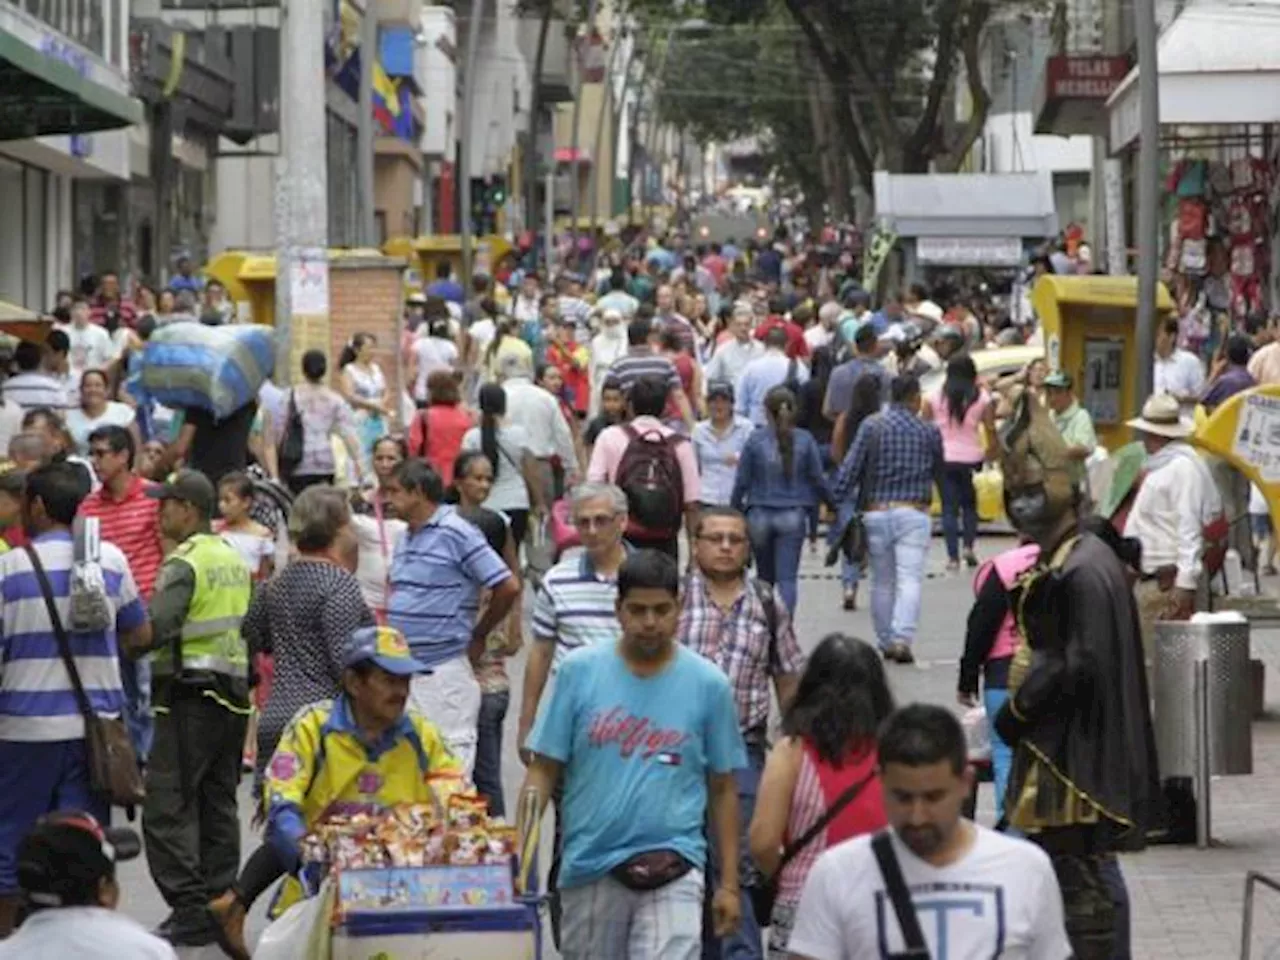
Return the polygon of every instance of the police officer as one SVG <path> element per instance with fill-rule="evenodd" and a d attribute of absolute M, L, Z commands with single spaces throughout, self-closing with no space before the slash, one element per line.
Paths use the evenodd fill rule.
<path fill-rule="evenodd" d="M 203 946 L 214 942 L 218 934 L 207 905 L 233 885 L 239 864 L 240 834 L 236 793 L 249 708 L 247 650 L 239 628 L 251 598 L 251 573 L 236 549 L 209 529 L 217 497 L 211 481 L 199 471 L 183 470 L 148 493 L 161 501 L 160 521 L 163 534 L 178 545 L 160 570 L 151 605 L 153 622 L 153 699 L 156 714 L 155 739 L 147 775 L 143 828 L 148 862 L 154 881 L 173 912 L 156 932 L 175 945 Z"/>

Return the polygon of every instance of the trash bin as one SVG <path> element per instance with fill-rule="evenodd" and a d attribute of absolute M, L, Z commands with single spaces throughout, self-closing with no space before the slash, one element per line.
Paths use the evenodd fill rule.
<path fill-rule="evenodd" d="M 1243 619 L 1239 622 L 1199 623 L 1184 621 L 1157 623 L 1154 680 L 1154 722 L 1159 769 L 1162 777 L 1196 777 L 1196 674 L 1200 671 L 1207 689 L 1207 735 L 1210 775 L 1247 775 L 1252 773 L 1251 686 L 1249 623 Z"/>

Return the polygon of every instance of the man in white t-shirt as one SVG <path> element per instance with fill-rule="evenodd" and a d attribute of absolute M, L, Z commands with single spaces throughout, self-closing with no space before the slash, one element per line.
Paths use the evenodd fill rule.
<path fill-rule="evenodd" d="M 110 336 L 104 328 L 90 322 L 90 306 L 84 297 L 75 297 L 70 308 L 71 323 L 57 328 L 66 332 L 70 342 L 69 358 L 72 378 L 77 383 L 84 370 L 95 369 L 106 370 L 117 355 Z"/>
<path fill-rule="evenodd" d="M 896 711 L 880 730 L 878 749 L 885 808 L 892 829 L 887 834 L 932 960 L 1067 960 L 1074 955 L 1065 930 L 1061 892 L 1049 857 L 1033 844 L 982 828 L 960 816 L 974 778 L 967 762 L 965 735 L 953 714 L 941 706 L 915 704 Z M 907 947 L 873 847 L 873 836 L 863 835 L 825 851 L 808 876 L 788 944 L 792 960 L 854 960 L 906 953 Z"/>
<path fill-rule="evenodd" d="M 120 890 L 116 877 L 116 862 L 138 856 L 140 840 L 129 828 L 103 828 L 92 816 L 73 810 L 46 815 L 17 847 L 17 879 L 27 903 L 34 909 L 14 934 L 0 942 L 0 960 L 43 957 L 75 957 L 81 960 L 113 960 L 126 957 L 138 960 L 177 960 L 171 945 L 144 930 L 138 922 L 117 911 Z"/>

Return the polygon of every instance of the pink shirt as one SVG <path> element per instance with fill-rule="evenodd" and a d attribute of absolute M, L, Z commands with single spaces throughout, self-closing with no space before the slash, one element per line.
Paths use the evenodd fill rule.
<path fill-rule="evenodd" d="M 588 469 L 588 481 L 614 483 L 619 465 L 630 440 L 622 425 L 614 425 L 602 431 L 596 441 Z M 692 443 L 686 441 L 676 445 L 675 450 L 683 481 L 683 497 L 685 504 L 698 502 L 700 493 L 700 479 Z M 649 416 L 639 416 L 632 421 L 633 428 L 640 432 L 657 431 L 664 436 L 670 436 L 675 432 L 656 418 Z"/>
<path fill-rule="evenodd" d="M 962 422 L 957 423 L 950 415 L 946 397 L 941 390 L 932 399 L 933 422 L 938 426 L 942 436 L 945 463 L 978 464 L 984 460 L 984 449 L 979 437 L 979 427 L 991 400 L 987 391 L 980 391 L 978 398 L 967 410 Z"/>

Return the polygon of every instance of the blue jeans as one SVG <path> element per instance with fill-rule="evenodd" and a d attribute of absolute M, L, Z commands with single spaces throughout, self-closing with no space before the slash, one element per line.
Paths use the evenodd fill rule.
<path fill-rule="evenodd" d="M 110 823 L 110 808 L 90 786 L 85 739 L 64 741 L 40 742 L 0 741 L 0 896 L 17 893 L 17 850 L 21 841 L 41 816 L 54 811 L 82 811 L 90 813 L 104 826 Z"/>
<path fill-rule="evenodd" d="M 977 509 L 976 494 L 973 481 L 975 472 L 981 464 L 945 463 L 943 467 L 940 495 L 941 499 L 941 522 L 949 561 L 959 561 L 961 530 L 963 530 L 963 543 L 966 551 L 972 551 L 977 535 Z"/>
<path fill-rule="evenodd" d="M 477 792 L 488 800 L 489 816 L 505 817 L 505 806 L 502 787 L 501 767 L 504 719 L 508 710 L 510 696 L 509 691 L 482 693 L 477 730 L 478 735 L 473 778 Z"/>
<path fill-rule="evenodd" d="M 852 516 L 857 512 L 855 504 L 849 500 L 840 504 L 835 521 L 830 528 L 828 534 L 828 545 L 842 533 Z M 850 562 L 841 550 L 841 577 L 842 585 L 845 590 L 851 590 L 857 586 L 861 578 L 861 565 Z"/>
<path fill-rule="evenodd" d="M 151 665 L 148 659 L 132 660 L 122 655 L 119 659 L 125 702 L 124 717 L 139 763 L 145 765 L 150 754 L 154 736 L 154 721 L 151 710 Z"/>
<path fill-rule="evenodd" d="M 807 528 L 807 511 L 804 507 L 780 508 L 754 506 L 749 508 L 747 516 L 749 535 L 759 580 L 776 586 L 781 593 L 789 611 L 794 615 L 798 592 L 797 581 L 800 560 Z"/>
<path fill-rule="evenodd" d="M 994 722 L 1001 708 L 1008 698 L 1008 690 L 1003 688 L 984 688 L 983 700 L 988 719 L 988 726 L 991 744 L 991 756 L 996 816 L 997 823 L 1001 819 L 1013 753 L 1012 747 L 1002 740 L 995 729 Z"/>
<path fill-rule="evenodd" d="M 921 606 L 921 586 L 930 543 L 931 527 L 929 516 L 922 510 L 908 507 L 896 507 L 878 511 L 868 511 L 864 518 L 867 533 L 870 570 L 872 579 L 871 612 L 878 643 L 882 649 L 894 643 L 911 644 L 916 634 Z"/>
<path fill-rule="evenodd" d="M 749 888 L 763 881 L 748 852 L 748 835 L 765 761 L 765 745 L 760 742 L 747 744 L 748 767 L 735 771 L 738 789 L 740 835 L 739 880 L 742 893 L 740 900 L 741 922 L 735 934 L 717 940 L 711 933 L 710 902 L 719 881 L 718 860 L 713 836 L 709 836 L 707 878 L 702 960 L 762 960 L 764 953 L 760 923 L 754 915 Z"/>

